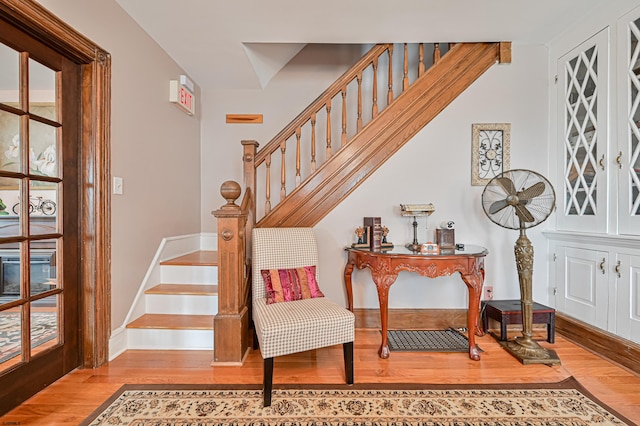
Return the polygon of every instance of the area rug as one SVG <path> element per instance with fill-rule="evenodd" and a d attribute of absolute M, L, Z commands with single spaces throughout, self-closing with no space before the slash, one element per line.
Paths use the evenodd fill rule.
<path fill-rule="evenodd" d="M 0 364 L 21 354 L 21 347 L 20 312 L 2 312 L 0 315 Z M 56 337 L 58 332 L 57 327 L 57 312 L 34 312 L 32 315 L 31 329 L 32 343 L 31 347 L 34 348 Z"/>
<path fill-rule="evenodd" d="M 125 385 L 80 425 L 139 426 L 211 426 L 215 425 L 256 426 L 304 426 L 335 425 L 364 426 L 437 425 L 445 426 L 466 425 L 536 426 L 541 425 L 633 425 L 630 421 L 595 399 L 572 377 L 558 383 L 540 384 L 461 385 L 377 384 L 345 385 L 275 385 L 271 407 L 262 408 L 262 389 L 255 385 Z"/>
<path fill-rule="evenodd" d="M 468 352 L 469 346 L 467 337 L 453 328 L 443 330 L 390 330 L 387 332 L 389 344 L 390 351 L 407 352 Z"/>

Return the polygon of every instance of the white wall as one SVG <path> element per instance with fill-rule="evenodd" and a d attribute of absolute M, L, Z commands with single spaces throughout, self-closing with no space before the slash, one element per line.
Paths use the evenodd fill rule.
<path fill-rule="evenodd" d="M 519 288 L 512 247 L 519 233 L 498 227 L 486 218 L 479 201 L 483 187 L 471 186 L 471 123 L 511 123 L 511 168 L 526 168 L 547 174 L 547 48 L 540 46 L 513 45 L 513 64 L 494 66 L 322 221 L 316 226 L 320 247 L 322 286 L 328 297 L 344 302 L 343 270 L 346 259 L 343 247 L 351 243 L 354 229 L 361 224 L 363 216 L 380 216 L 390 230 L 389 241 L 402 245 L 413 240 L 410 221 L 399 216 L 399 203 L 434 203 L 436 211 L 429 220 L 429 235 L 442 220 L 451 219 L 456 222 L 456 240 L 463 243 L 484 245 L 491 251 L 486 260 L 486 284 L 493 285 L 496 299 L 519 298 Z M 215 219 L 209 213 L 225 203 L 219 194 L 219 185 L 226 179 L 241 181 L 241 139 L 255 139 L 263 146 L 360 56 L 359 49 L 342 45 L 340 55 L 334 53 L 337 46 L 309 45 L 288 64 L 263 91 L 219 92 L 203 96 L 203 156 L 202 179 L 203 231 L 215 231 Z M 467 305 L 467 289 L 458 276 L 431 280 L 402 272 L 390 293 L 390 307 L 461 308 Z M 534 281 L 534 298 L 543 304 L 548 301 L 546 249 L 538 227 L 528 231 L 536 250 Z M 377 296 L 367 270 L 354 272 L 355 307 L 377 307 Z M 225 125 L 225 113 L 264 113 L 264 125 Z M 420 241 L 425 242 L 426 232 L 423 220 L 420 225 Z"/>
<path fill-rule="evenodd" d="M 124 178 L 124 195 L 112 195 L 112 329 L 121 325 L 147 269 L 163 237 L 196 233 L 200 231 L 200 118 L 187 116 L 168 101 L 170 81 L 185 73 L 113 0 L 90 1 L 84 0 L 39 0 L 42 5 L 111 54 L 112 60 L 112 119 L 111 124 L 112 174 Z"/>

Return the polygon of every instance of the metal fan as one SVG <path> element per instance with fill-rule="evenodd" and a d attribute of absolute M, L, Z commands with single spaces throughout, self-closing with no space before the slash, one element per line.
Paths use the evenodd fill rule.
<path fill-rule="evenodd" d="M 536 226 L 546 220 L 555 208 L 555 192 L 548 180 L 538 173 L 523 169 L 514 169 L 505 172 L 489 181 L 482 194 L 482 203 L 484 211 L 491 221 L 504 228 L 520 230 L 520 234 L 515 244 L 514 250 L 520 285 L 522 316 L 522 336 L 503 343 L 503 347 L 524 364 L 540 363 L 547 364 L 559 364 L 560 361 L 554 351 L 545 349 L 532 339 L 533 306 L 532 293 L 533 260 L 534 254 L 533 247 L 526 234 L 526 229 Z"/>

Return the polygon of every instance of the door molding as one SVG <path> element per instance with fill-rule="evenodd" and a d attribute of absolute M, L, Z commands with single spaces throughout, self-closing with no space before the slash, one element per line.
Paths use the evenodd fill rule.
<path fill-rule="evenodd" d="M 79 215 L 80 221 L 81 261 L 81 332 L 82 366 L 86 368 L 96 367 L 108 361 L 108 344 L 111 331 L 111 288 L 110 261 L 111 255 L 110 172 L 110 96 L 111 62 L 110 54 L 82 35 L 33 0 L 0 0 L 0 16 L 26 33 L 82 66 L 81 94 L 82 100 L 80 163 L 79 187 L 81 202 Z"/>

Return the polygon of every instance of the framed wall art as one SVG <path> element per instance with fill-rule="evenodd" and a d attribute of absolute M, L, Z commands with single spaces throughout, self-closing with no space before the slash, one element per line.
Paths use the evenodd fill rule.
<path fill-rule="evenodd" d="M 485 185 L 493 178 L 499 175 L 504 171 L 509 170 L 510 156 L 509 152 L 510 146 L 510 123 L 492 123 L 490 124 L 472 124 L 472 185 L 480 186 Z"/>

